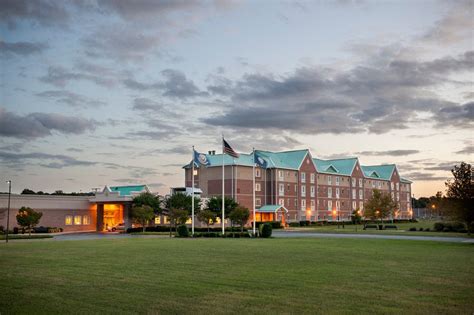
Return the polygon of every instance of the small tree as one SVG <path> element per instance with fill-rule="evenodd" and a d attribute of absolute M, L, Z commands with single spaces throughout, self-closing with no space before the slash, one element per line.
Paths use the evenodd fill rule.
<path fill-rule="evenodd" d="M 184 225 L 188 219 L 189 217 L 188 211 L 184 209 L 181 209 L 171 208 L 169 212 L 169 214 L 170 226 L 172 223 L 175 227 L 175 229 L 177 225 Z"/>
<path fill-rule="evenodd" d="M 192 196 L 181 193 L 177 193 L 173 195 L 166 199 L 166 205 L 167 209 L 179 209 L 188 211 L 190 215 L 192 211 Z M 195 212 L 199 211 L 201 202 L 200 198 L 195 197 L 194 204 L 194 208 Z"/>
<path fill-rule="evenodd" d="M 451 171 L 453 175 L 454 179 L 446 181 L 447 190 L 446 199 L 444 203 L 445 208 L 448 210 L 447 215 L 451 218 L 462 222 L 466 224 L 469 233 L 473 232 L 474 228 L 474 170 L 469 163 L 462 162 L 459 166 L 456 165 Z"/>
<path fill-rule="evenodd" d="M 351 215 L 351 220 L 354 225 L 359 224 L 361 224 L 362 218 L 360 214 L 360 210 L 358 209 L 357 209 L 353 211 Z"/>
<path fill-rule="evenodd" d="M 243 232 L 243 227 L 246 223 L 248 220 L 250 216 L 250 212 L 248 208 L 238 205 L 231 213 L 230 211 L 229 217 L 232 222 L 236 222 L 240 225 L 241 229 L 241 232 Z"/>
<path fill-rule="evenodd" d="M 216 217 L 221 217 L 222 213 L 222 197 L 220 196 L 216 196 L 218 197 L 214 197 L 210 198 L 207 204 L 207 210 L 209 210 L 215 213 Z M 225 203 L 225 218 L 229 217 L 229 215 L 238 205 L 238 204 L 235 200 L 231 198 L 225 197 L 224 201 Z"/>
<path fill-rule="evenodd" d="M 143 232 L 145 232 L 146 226 L 147 225 L 149 221 L 153 219 L 155 215 L 153 210 L 150 206 L 146 205 L 141 205 L 143 206 L 138 206 L 132 207 L 132 217 L 137 223 L 141 224 L 143 228 Z"/>
<path fill-rule="evenodd" d="M 19 212 L 16 217 L 18 225 L 19 225 L 24 228 L 27 228 L 29 232 L 30 237 L 31 235 L 31 229 L 38 224 L 42 216 L 42 214 L 43 213 L 34 211 L 32 208 L 27 207 L 23 207 L 19 209 Z"/>
<path fill-rule="evenodd" d="M 397 207 L 397 203 L 392 199 L 391 195 L 387 193 L 383 193 L 374 188 L 372 196 L 365 204 L 364 211 L 364 215 L 369 218 L 373 220 L 380 219 L 383 225 L 383 219 L 393 214 Z"/>
<path fill-rule="evenodd" d="M 35 192 L 33 190 L 26 188 L 21 192 L 22 196 L 24 194 L 35 194 Z"/>
<path fill-rule="evenodd" d="M 209 210 L 202 210 L 198 212 L 197 216 L 198 220 L 206 224 L 209 232 L 210 229 L 209 226 L 214 224 L 216 221 L 216 217 L 215 213 Z"/>
<path fill-rule="evenodd" d="M 143 192 L 133 198 L 132 203 L 133 207 L 139 207 L 144 205 L 148 206 L 152 208 L 155 214 L 157 214 L 161 213 L 161 208 L 160 204 L 161 202 L 159 196 L 153 194 L 148 192 Z"/>

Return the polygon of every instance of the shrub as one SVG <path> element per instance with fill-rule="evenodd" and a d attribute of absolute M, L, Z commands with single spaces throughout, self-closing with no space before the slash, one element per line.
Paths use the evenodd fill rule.
<path fill-rule="evenodd" d="M 408 229 L 410 230 L 408 231 L 417 231 L 416 227 L 412 227 Z"/>
<path fill-rule="evenodd" d="M 180 237 L 189 237 L 189 231 L 186 225 L 179 225 L 177 228 L 177 236 Z"/>
<path fill-rule="evenodd" d="M 264 224 L 260 226 L 259 233 L 261 237 L 266 238 L 267 238 L 271 237 L 272 233 L 272 225 L 270 224 Z"/>
<path fill-rule="evenodd" d="M 300 225 L 300 223 L 298 222 L 290 222 L 289 225 L 291 227 L 299 227 Z"/>
<path fill-rule="evenodd" d="M 19 230 L 18 227 L 14 227 L 13 230 L 13 234 L 18 234 Z"/>
<path fill-rule="evenodd" d="M 419 231 L 423 231 L 423 227 L 422 229 L 420 226 Z"/>
<path fill-rule="evenodd" d="M 434 222 L 434 230 L 439 232 L 443 231 L 444 227 L 444 223 L 440 222 L 436 222 L 435 224 Z"/>
<path fill-rule="evenodd" d="M 423 230 L 429 232 L 430 230 L 430 228 L 426 228 Z"/>

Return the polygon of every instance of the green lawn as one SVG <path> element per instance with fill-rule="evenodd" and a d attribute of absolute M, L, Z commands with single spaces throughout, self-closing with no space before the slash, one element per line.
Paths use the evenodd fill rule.
<path fill-rule="evenodd" d="M 0 245 L 0 276 L 2 287 L 0 298 L 0 313 L 66 314 L 123 313 L 202 314 L 229 313 L 242 314 L 311 313 L 334 314 L 349 313 L 466 314 L 472 314 L 474 310 L 474 246 L 470 244 L 420 241 L 333 239 L 204 239 L 132 238 L 126 239 L 83 241 L 47 241 L 14 242 Z"/>
<path fill-rule="evenodd" d="M 433 228 L 434 223 L 439 221 L 425 220 L 420 220 L 419 222 L 409 223 L 394 223 L 398 229 L 396 230 L 377 230 L 371 229 L 363 230 L 363 225 L 345 225 L 342 229 L 342 221 L 339 226 L 335 225 L 316 226 L 294 227 L 287 228 L 290 230 L 296 230 L 302 232 L 334 233 L 342 233 L 349 234 L 353 233 L 360 234 L 382 234 L 395 235 L 418 236 L 433 236 L 456 237 L 473 237 L 473 235 L 468 235 L 467 233 L 445 232 L 436 232 Z M 425 229 L 430 227 L 430 231 L 418 231 L 419 227 Z M 410 231 L 408 230 L 413 227 L 417 228 L 417 231 Z M 390 221 L 385 222 L 383 223 L 391 225 Z"/>
<path fill-rule="evenodd" d="M 27 234 L 9 234 L 9 239 L 41 239 L 48 238 L 52 238 L 54 237 L 50 235 L 40 234 L 33 234 L 30 236 Z M 0 240 L 5 240 L 6 236 L 7 235 L 0 235 Z"/>

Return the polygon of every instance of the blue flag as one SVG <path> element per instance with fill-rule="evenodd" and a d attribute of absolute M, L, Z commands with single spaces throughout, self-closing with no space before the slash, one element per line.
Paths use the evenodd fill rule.
<path fill-rule="evenodd" d="M 254 163 L 255 163 L 262 168 L 267 168 L 268 163 L 267 162 L 263 157 L 263 156 L 255 151 L 254 154 Z"/>
<path fill-rule="evenodd" d="M 200 153 L 194 150 L 194 157 L 193 162 L 198 165 L 203 165 L 208 166 L 210 163 L 208 159 L 207 158 L 206 154 L 202 153 Z"/>

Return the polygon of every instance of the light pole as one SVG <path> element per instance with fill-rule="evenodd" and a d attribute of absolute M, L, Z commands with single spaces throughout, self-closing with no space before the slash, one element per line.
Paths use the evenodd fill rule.
<path fill-rule="evenodd" d="M 5 181 L 9 184 L 8 201 L 7 216 L 6 239 L 5 237 L 6 243 L 8 243 L 9 237 L 9 224 L 10 208 L 11 190 L 11 180 L 7 180 L 9 181 Z"/>

